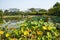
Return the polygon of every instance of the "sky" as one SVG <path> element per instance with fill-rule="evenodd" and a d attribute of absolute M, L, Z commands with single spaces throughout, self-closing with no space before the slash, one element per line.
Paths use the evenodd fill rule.
<path fill-rule="evenodd" d="M 0 9 L 4 9 L 3 10 L 11 8 L 17 8 L 21 10 L 26 10 L 30 8 L 37 8 L 48 9 L 52 7 L 53 7 L 53 6 L 56 2 L 60 2 L 60 0 L 0 0 Z"/>

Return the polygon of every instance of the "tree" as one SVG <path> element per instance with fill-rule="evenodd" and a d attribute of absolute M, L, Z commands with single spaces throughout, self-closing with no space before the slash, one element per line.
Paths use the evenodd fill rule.
<path fill-rule="evenodd" d="M 15 8 L 10 8 L 9 11 L 9 15 L 19 15 L 20 12 L 19 9 Z"/>
<path fill-rule="evenodd" d="M 55 13 L 55 12 L 54 8 L 50 8 L 49 10 L 48 8 L 48 15 L 54 15 Z"/>
<path fill-rule="evenodd" d="M 51 15 L 60 16 L 60 3 L 57 2 L 54 6 L 53 4 L 53 8 L 48 9 L 48 14 Z"/>
<path fill-rule="evenodd" d="M 47 10 L 44 9 L 40 9 L 38 12 L 38 14 L 47 14 Z"/>
<path fill-rule="evenodd" d="M 4 11 L 0 10 L 0 18 L 4 17 L 3 16 L 3 12 Z"/>
<path fill-rule="evenodd" d="M 28 14 L 32 15 L 36 15 L 36 9 L 34 8 L 30 8 L 29 11 L 30 13 Z"/>
<path fill-rule="evenodd" d="M 7 10 L 5 10 L 4 13 L 4 15 L 9 15 L 9 11 Z"/>
<path fill-rule="evenodd" d="M 31 8 L 29 9 L 31 12 L 35 12 L 36 11 L 35 8 Z"/>
<path fill-rule="evenodd" d="M 58 2 L 56 2 L 54 6 L 53 4 L 53 7 L 60 7 L 60 3 Z"/>

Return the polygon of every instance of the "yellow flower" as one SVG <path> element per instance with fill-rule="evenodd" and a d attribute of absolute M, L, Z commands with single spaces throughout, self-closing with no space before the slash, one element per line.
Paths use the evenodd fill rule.
<path fill-rule="evenodd" d="M 0 30 L 0 34 L 1 36 L 4 32 Z"/>
<path fill-rule="evenodd" d="M 47 30 L 47 27 L 45 26 L 41 27 L 45 30 Z"/>
<path fill-rule="evenodd" d="M 30 32 L 26 31 L 25 30 L 24 35 L 28 36 L 26 35 L 29 35 L 29 33 Z"/>
<path fill-rule="evenodd" d="M 11 35 L 8 33 L 6 33 L 6 37 L 9 37 Z"/>
<path fill-rule="evenodd" d="M 39 35 L 42 35 L 44 33 L 41 31 L 37 31 L 38 36 Z"/>
<path fill-rule="evenodd" d="M 48 30 L 51 30 L 53 28 L 49 27 L 48 26 Z"/>

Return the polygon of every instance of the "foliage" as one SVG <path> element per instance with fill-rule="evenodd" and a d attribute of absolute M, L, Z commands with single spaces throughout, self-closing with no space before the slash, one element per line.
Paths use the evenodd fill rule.
<path fill-rule="evenodd" d="M 58 2 L 56 2 L 54 6 L 53 4 L 53 7 L 60 7 L 60 3 Z"/>
<path fill-rule="evenodd" d="M 5 10 L 4 13 L 4 15 L 9 15 L 9 11 L 7 10 Z"/>
<path fill-rule="evenodd" d="M 55 5 L 54 4 L 52 9 L 51 7 L 48 11 L 48 14 L 58 16 L 60 16 L 60 3 L 58 1 Z"/>
<path fill-rule="evenodd" d="M 31 20 L 26 19 L 23 23 L 19 24 L 16 24 L 18 28 L 8 28 L 7 26 L 4 28 L 3 29 L 0 25 L 0 38 L 6 40 L 4 39 L 9 40 L 13 40 L 11 39 L 16 40 L 30 40 L 28 39 L 33 40 L 57 40 L 57 37 L 60 36 L 59 34 L 59 30 L 57 28 L 56 30 L 56 25 L 52 22 L 45 22 L 44 19 L 42 19 L 36 20 L 35 18 L 31 18 Z M 37 17 L 37 19 L 38 19 L 38 18 Z"/>
<path fill-rule="evenodd" d="M 60 3 L 59 2 L 56 2 L 53 6 L 53 7 L 48 9 L 47 11 L 46 9 L 40 9 L 40 8 L 30 8 L 31 9 L 25 10 L 25 11 L 22 11 L 16 8 L 12 8 L 8 10 L 8 9 L 7 10 L 4 10 L 4 12 L 3 12 L 3 10 L 0 10 L 0 16 L 2 17 L 2 15 L 5 15 L 5 16 L 11 16 L 11 15 L 55 15 L 55 16 L 60 16 Z M 3 14 L 4 13 L 4 14 Z"/>
<path fill-rule="evenodd" d="M 0 17 L 1 19 L 3 15 L 3 11 L 1 10 L 0 10 Z"/>

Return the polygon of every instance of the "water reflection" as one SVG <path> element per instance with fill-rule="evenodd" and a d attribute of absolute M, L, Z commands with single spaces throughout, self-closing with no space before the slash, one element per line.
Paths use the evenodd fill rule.
<path fill-rule="evenodd" d="M 7 18 L 5 19 L 0 19 L 0 26 L 4 27 L 8 26 L 8 28 L 14 28 L 12 27 L 17 28 L 18 27 L 17 24 L 19 24 L 23 22 L 24 22 L 24 20 L 25 18 L 20 19 L 22 18 L 17 18 L 9 19 L 11 18 Z"/>

